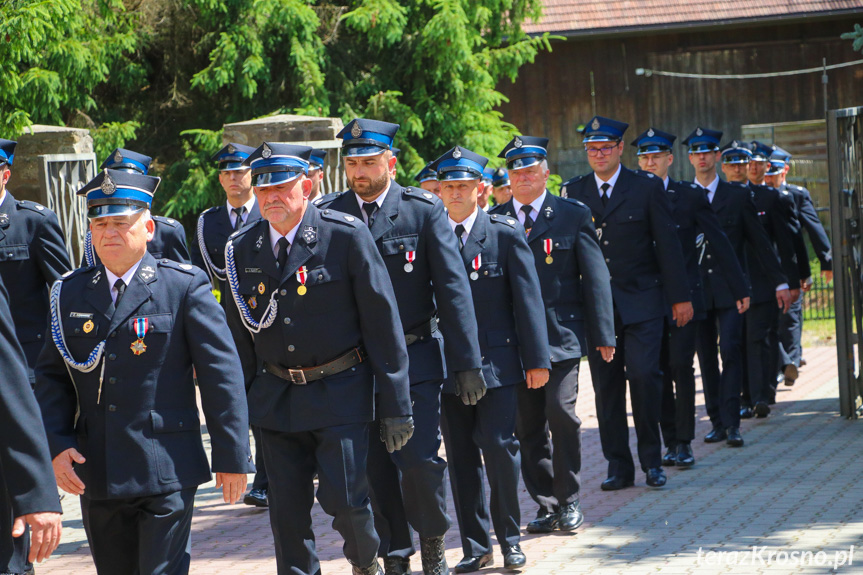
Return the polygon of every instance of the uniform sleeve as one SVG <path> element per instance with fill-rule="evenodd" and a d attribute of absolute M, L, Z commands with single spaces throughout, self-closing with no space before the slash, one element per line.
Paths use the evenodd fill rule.
<path fill-rule="evenodd" d="M 185 328 L 185 339 L 196 371 L 202 406 L 211 440 L 213 472 L 248 473 L 255 471 L 250 458 L 248 411 L 242 369 L 236 346 L 226 325 L 225 313 L 212 294 L 204 272 L 195 274 L 187 291 L 182 310 Z"/>
<path fill-rule="evenodd" d="M 770 189 L 773 195 L 775 208 L 768 211 L 774 233 L 774 239 L 780 260 L 781 267 L 788 281 L 790 289 L 799 288 L 801 276 L 794 237 L 796 220 L 790 212 L 792 210 L 775 189 Z"/>
<path fill-rule="evenodd" d="M 523 369 L 551 368 L 547 326 L 540 285 L 536 271 L 534 259 L 523 232 L 517 230 L 509 236 L 512 242 L 508 251 L 507 264 L 508 279 L 512 294 L 513 308 Z"/>
<path fill-rule="evenodd" d="M 766 231 L 759 221 L 757 214 L 757 209 L 747 190 L 747 195 L 742 210 L 743 230 L 745 238 L 758 260 L 757 264 L 761 266 L 771 278 L 776 287 L 789 281 L 779 264 L 778 257 L 772 247 L 772 243 Z M 756 265 L 753 261 L 750 265 Z"/>
<path fill-rule="evenodd" d="M 244 382 L 247 393 L 251 386 L 257 370 L 257 363 L 254 339 L 251 333 L 243 322 L 238 308 L 230 290 L 230 283 L 226 281 L 226 293 L 222 294 L 223 301 L 225 301 L 225 312 L 227 316 L 227 323 L 241 361 Z"/>
<path fill-rule="evenodd" d="M 409 389 L 408 356 L 395 296 L 387 269 L 370 233 L 366 227 L 357 227 L 351 243 L 348 266 L 360 322 L 363 343 L 374 373 L 379 409 L 378 417 L 398 417 L 412 414 Z"/>
<path fill-rule="evenodd" d="M 833 263 L 832 258 L 832 249 L 830 241 L 817 213 L 808 191 L 804 189 L 800 191 L 802 199 L 799 204 L 799 209 L 801 225 L 806 229 L 811 243 L 820 262 L 822 271 L 831 271 Z"/>
<path fill-rule="evenodd" d="M 17 341 L 12 327 L 5 289 L 0 285 L 0 343 L 0 435 L 3 439 L 0 449 L 0 463 L 15 517 L 36 512 L 61 511 L 49 450 L 38 404 L 31 390 L 23 351 Z"/>
<path fill-rule="evenodd" d="M 56 214 L 45 209 L 46 215 L 42 223 L 39 227 L 35 238 L 38 264 L 45 281 L 49 286 L 64 274 L 72 269 L 64 238 Z"/>
<path fill-rule="evenodd" d="M 651 196 L 649 203 L 649 212 L 651 232 L 662 278 L 663 286 L 668 303 L 672 305 L 678 303 L 691 301 L 691 292 L 688 284 L 686 268 L 682 250 L 671 211 L 669 200 L 661 182 L 654 178 L 650 183 L 649 189 Z"/>
<path fill-rule="evenodd" d="M 576 253 L 581 274 L 588 339 L 591 345 L 597 347 L 616 347 L 613 304 L 610 280 L 610 275 L 599 245 L 590 210 L 585 209 L 581 220 L 578 224 L 578 232 L 576 246 Z"/>
<path fill-rule="evenodd" d="M 697 194 L 695 216 L 698 227 L 704 234 L 706 240 L 710 243 L 713 253 L 717 258 L 731 289 L 733 298 L 739 300 L 750 296 L 750 290 L 739 261 L 732 245 L 704 194 Z"/>
<path fill-rule="evenodd" d="M 780 202 L 783 206 L 782 212 L 786 220 L 786 226 L 789 231 L 795 255 L 799 278 L 803 280 L 811 276 L 811 269 L 809 264 L 808 251 L 802 233 L 802 227 L 800 223 L 799 210 L 794 196 L 789 192 L 781 192 L 777 190 L 777 194 Z"/>
<path fill-rule="evenodd" d="M 478 339 L 478 330 L 468 277 L 459 252 L 455 235 L 447 222 L 442 203 L 436 203 L 431 214 L 429 224 L 426 228 L 426 241 L 428 245 L 429 263 L 436 303 L 440 320 L 440 328 L 444 335 L 445 353 L 448 372 L 452 373 L 482 368 L 482 362 Z"/>

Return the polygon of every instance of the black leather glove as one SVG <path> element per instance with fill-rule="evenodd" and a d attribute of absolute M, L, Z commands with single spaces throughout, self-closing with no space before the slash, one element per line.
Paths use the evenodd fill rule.
<path fill-rule="evenodd" d="M 479 400 L 485 395 L 487 388 L 481 369 L 476 369 L 472 370 L 455 372 L 456 394 L 459 395 L 465 405 L 476 405 Z"/>
<path fill-rule="evenodd" d="M 381 440 L 386 444 L 386 448 L 389 453 L 399 450 L 406 444 L 413 434 L 414 430 L 414 424 L 412 416 L 402 416 L 398 417 L 389 417 L 381 418 L 380 432 Z"/>

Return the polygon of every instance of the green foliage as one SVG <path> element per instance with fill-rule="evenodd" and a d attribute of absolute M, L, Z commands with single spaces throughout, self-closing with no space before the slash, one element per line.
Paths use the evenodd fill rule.
<path fill-rule="evenodd" d="M 863 27 L 859 24 L 854 24 L 854 31 L 842 34 L 840 38 L 854 41 L 853 42 L 853 47 L 855 51 L 863 52 Z"/>
<path fill-rule="evenodd" d="M 181 133 L 184 154 L 183 161 L 175 163 L 166 171 L 164 180 L 156 199 L 161 199 L 162 209 L 155 211 L 177 218 L 187 214 L 196 214 L 211 206 L 224 202 L 224 192 L 218 180 L 218 170 L 210 158 L 214 152 L 222 147 L 222 131 L 196 130 L 188 130 Z"/>
<path fill-rule="evenodd" d="M 136 135 L 137 131 L 141 126 L 140 122 L 134 121 L 128 121 L 126 122 L 106 122 L 90 132 L 94 142 L 95 151 L 97 158 L 105 158 L 112 151 L 117 148 L 125 147 L 127 141 L 134 140 Z"/>

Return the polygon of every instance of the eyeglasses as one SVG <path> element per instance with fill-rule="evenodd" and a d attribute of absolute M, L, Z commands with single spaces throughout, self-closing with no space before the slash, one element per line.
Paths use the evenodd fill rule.
<path fill-rule="evenodd" d="M 600 148 L 585 148 L 586 153 L 590 157 L 597 157 L 597 155 L 608 156 L 612 153 L 612 151 L 619 146 L 615 145 L 613 146 L 608 146 Z"/>

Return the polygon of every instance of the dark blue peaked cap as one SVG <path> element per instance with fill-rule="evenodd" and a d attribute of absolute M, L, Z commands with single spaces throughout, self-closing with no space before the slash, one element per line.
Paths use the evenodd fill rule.
<path fill-rule="evenodd" d="M 629 126 L 627 123 L 621 122 L 611 119 L 599 116 L 595 116 L 587 123 L 582 131 L 584 143 L 599 142 L 618 141 L 622 139 L 625 132 Z"/>
<path fill-rule="evenodd" d="M 493 172 L 492 184 L 494 187 L 498 187 L 510 185 L 510 180 L 508 172 L 505 168 L 499 168 Z"/>
<path fill-rule="evenodd" d="M 722 138 L 723 132 L 709 129 L 698 126 L 687 138 L 682 141 L 683 145 L 688 146 L 688 153 L 694 153 L 714 152 L 719 150 L 719 144 Z"/>
<path fill-rule="evenodd" d="M 327 150 L 321 149 L 312 149 L 310 157 L 309 156 L 310 169 L 322 169 L 324 165 L 325 159 L 327 155 Z"/>
<path fill-rule="evenodd" d="M 675 135 L 650 127 L 650 128 L 638 136 L 630 144 L 638 148 L 637 155 L 652 154 L 672 150 L 673 143 L 676 139 Z"/>
<path fill-rule="evenodd" d="M 243 163 L 254 151 L 254 147 L 233 143 L 229 143 L 211 157 L 211 161 L 217 161 L 219 171 L 228 171 L 245 170 L 249 167 Z"/>
<path fill-rule="evenodd" d="M 88 218 L 98 218 L 107 216 L 130 215 L 151 207 L 154 194 L 160 182 L 160 178 L 142 174 L 132 171 L 108 169 L 104 169 L 100 173 L 76 193 L 80 196 L 86 196 L 88 212 Z"/>
<path fill-rule="evenodd" d="M 456 146 L 434 161 L 429 167 L 433 170 L 437 172 L 438 180 L 442 181 L 453 180 L 471 180 L 482 179 L 483 175 L 483 171 L 488 161 L 488 159 L 464 147 Z"/>
<path fill-rule="evenodd" d="M 437 173 L 431 167 L 434 161 L 427 164 L 423 169 L 419 171 L 413 179 L 419 183 L 431 180 L 437 180 Z"/>
<path fill-rule="evenodd" d="M 548 138 L 528 136 L 515 136 L 507 145 L 498 157 L 505 158 L 508 170 L 516 170 L 532 166 L 538 164 L 547 157 Z"/>
<path fill-rule="evenodd" d="M 772 151 L 770 157 L 770 166 L 765 174 L 770 175 L 777 175 L 781 174 L 787 164 L 790 163 L 792 156 L 789 152 L 774 144 L 771 148 Z"/>
<path fill-rule="evenodd" d="M 13 163 L 14 157 L 14 153 L 17 143 L 16 141 L 8 140 L 0 138 L 0 166 L 7 164 L 11 166 Z"/>
<path fill-rule="evenodd" d="M 748 146 L 745 142 L 741 142 L 737 140 L 733 140 L 721 148 L 721 152 L 722 162 L 726 164 L 733 164 L 748 163 L 752 158 L 752 153 Z"/>
<path fill-rule="evenodd" d="M 753 161 L 769 161 L 770 157 L 773 152 L 772 147 L 754 139 L 749 145 L 749 148 L 753 155 Z"/>
<path fill-rule="evenodd" d="M 483 171 L 483 176 L 482 178 L 485 183 L 491 184 L 493 179 L 494 173 L 494 169 L 489 167 L 485 167 Z"/>
<path fill-rule="evenodd" d="M 372 156 L 380 154 L 387 150 L 391 149 L 394 138 L 399 129 L 399 125 L 381 121 L 358 118 L 349 123 L 336 135 L 343 140 L 342 155 L 348 157 Z"/>
<path fill-rule="evenodd" d="M 100 169 L 125 170 L 131 170 L 144 175 L 148 174 L 149 169 L 152 157 L 126 149 L 116 147 L 100 165 Z"/>
<path fill-rule="evenodd" d="M 245 160 L 245 164 L 252 167 L 252 185 L 256 187 L 266 187 L 290 182 L 303 174 L 308 174 L 309 162 L 312 151 L 311 147 L 286 143 L 270 142 L 265 142 Z"/>

